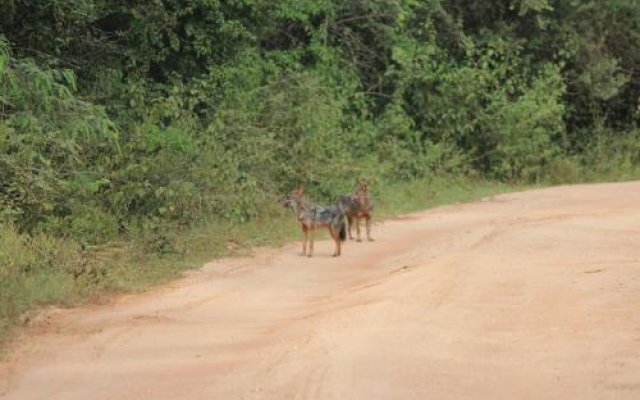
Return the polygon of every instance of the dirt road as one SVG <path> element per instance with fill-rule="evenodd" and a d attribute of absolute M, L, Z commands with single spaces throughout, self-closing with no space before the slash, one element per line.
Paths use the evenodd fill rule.
<path fill-rule="evenodd" d="M 368 399 L 640 399 L 640 182 L 555 188 L 501 196 L 471 204 L 450 206 L 399 218 L 374 227 L 375 243 L 346 243 L 341 259 L 330 258 L 332 246 L 327 240 L 316 243 L 316 257 L 309 259 L 298 256 L 299 244 L 263 251 L 254 258 L 216 261 L 170 286 L 139 296 L 126 296 L 113 304 L 54 312 L 47 323 L 41 323 L 0 368 L 0 398 L 22 400 L 36 399 Z"/>

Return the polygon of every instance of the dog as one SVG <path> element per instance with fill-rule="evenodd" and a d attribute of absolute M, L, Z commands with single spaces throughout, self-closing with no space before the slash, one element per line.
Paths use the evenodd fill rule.
<path fill-rule="evenodd" d="M 368 241 L 374 241 L 371 235 L 372 215 L 374 206 L 373 201 L 369 193 L 369 185 L 363 182 L 358 182 L 353 193 L 340 196 L 337 203 L 338 207 L 343 211 L 348 221 L 348 235 L 349 239 L 353 240 L 352 232 L 352 228 L 355 220 L 357 236 L 357 241 L 361 243 L 360 226 L 360 219 L 365 217 L 366 223 L 366 233 Z"/>
<path fill-rule="evenodd" d="M 346 229 L 344 221 L 344 213 L 337 205 L 329 206 L 313 205 L 308 203 L 304 198 L 302 187 L 298 187 L 289 194 L 283 197 L 281 201 L 281 205 L 294 210 L 301 229 L 304 235 L 304 241 L 301 255 L 311 257 L 314 249 L 314 231 L 319 228 L 328 228 L 330 234 L 335 243 L 334 258 L 341 255 L 342 242 L 346 240 Z M 309 242 L 309 248 L 307 253 L 307 242 Z"/>

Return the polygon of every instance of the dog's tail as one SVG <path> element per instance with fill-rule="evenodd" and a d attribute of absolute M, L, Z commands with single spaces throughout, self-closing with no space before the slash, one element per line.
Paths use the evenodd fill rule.
<path fill-rule="evenodd" d="M 346 239 L 347 234 L 346 233 L 346 225 L 343 219 L 340 224 L 340 228 L 339 235 L 340 240 L 344 242 Z"/>

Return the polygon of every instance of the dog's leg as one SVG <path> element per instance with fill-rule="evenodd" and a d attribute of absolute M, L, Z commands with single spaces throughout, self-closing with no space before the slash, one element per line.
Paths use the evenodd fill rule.
<path fill-rule="evenodd" d="M 347 216 L 348 228 L 348 238 L 351 240 L 353 240 L 352 230 L 354 221 L 354 217 L 352 216 Z"/>
<path fill-rule="evenodd" d="M 307 255 L 308 257 L 312 257 L 314 248 L 314 234 L 315 228 L 312 224 L 312 227 L 309 228 L 309 251 Z"/>
<path fill-rule="evenodd" d="M 371 237 L 371 233 L 372 217 L 370 214 L 367 214 L 366 217 L 366 228 L 367 240 L 369 241 L 373 241 L 375 240 Z"/>
<path fill-rule="evenodd" d="M 357 242 L 361 242 L 360 222 L 360 217 L 355 216 L 356 224 L 356 228 L 357 238 Z"/>
<path fill-rule="evenodd" d="M 332 226 L 331 227 L 330 225 L 329 230 L 330 235 L 334 241 L 335 247 L 334 252 L 332 256 L 335 257 L 339 256 L 341 251 L 340 244 L 339 232 Z"/>
<path fill-rule="evenodd" d="M 304 236 L 303 241 L 302 251 L 301 255 L 304 256 L 306 255 L 307 249 L 308 233 L 308 229 L 305 227 L 307 226 L 302 225 L 301 228 Z"/>

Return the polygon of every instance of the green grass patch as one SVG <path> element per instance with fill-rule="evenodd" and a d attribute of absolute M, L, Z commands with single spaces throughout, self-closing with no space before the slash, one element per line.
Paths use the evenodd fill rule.
<path fill-rule="evenodd" d="M 440 177 L 429 180 L 387 184 L 380 191 L 378 196 L 376 217 L 383 218 L 403 213 L 455 203 L 473 201 L 484 197 L 506 192 L 524 189 L 527 186 L 511 185 L 492 181 L 463 178 L 445 178 Z"/>

